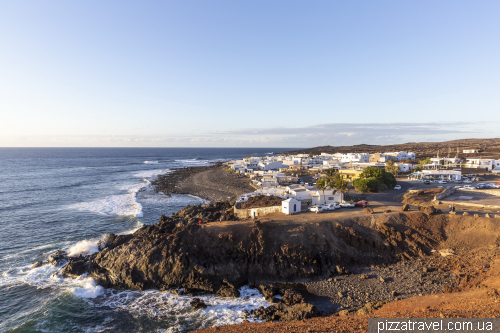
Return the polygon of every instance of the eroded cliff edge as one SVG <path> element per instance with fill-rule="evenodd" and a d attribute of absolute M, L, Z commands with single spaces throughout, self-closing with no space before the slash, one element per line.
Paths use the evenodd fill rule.
<path fill-rule="evenodd" d="M 351 218 L 328 218 L 318 223 L 294 223 L 292 217 L 288 223 L 271 221 L 263 223 L 252 221 L 217 222 L 201 226 L 196 223 L 196 219 L 185 218 L 193 207 L 199 211 L 214 210 L 214 205 L 220 205 L 220 212 L 228 207 L 228 203 L 218 203 L 202 207 L 190 206 L 170 217 L 163 216 L 157 224 L 143 227 L 132 235 L 109 235 L 98 253 L 88 257 L 70 258 L 62 274 L 75 277 L 87 272 L 102 286 L 115 288 L 168 290 L 172 288 L 184 288 L 188 293 L 206 292 L 226 296 L 237 296 L 237 288 L 245 284 L 256 285 L 264 283 L 306 281 L 344 273 L 352 266 L 375 265 L 429 255 L 431 250 L 445 245 L 450 221 L 462 218 L 439 214 L 429 216 L 421 212 L 407 212 L 373 215 L 358 215 Z"/>

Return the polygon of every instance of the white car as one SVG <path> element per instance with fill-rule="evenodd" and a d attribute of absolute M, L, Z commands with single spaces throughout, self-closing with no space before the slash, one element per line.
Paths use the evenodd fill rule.
<path fill-rule="evenodd" d="M 330 210 L 330 211 L 341 208 L 339 204 L 337 203 L 333 203 L 331 204 L 327 204 L 320 206 L 324 209 L 322 210 Z"/>
<path fill-rule="evenodd" d="M 342 202 L 341 204 L 340 202 L 340 207 L 345 208 L 354 208 L 355 206 L 356 205 L 352 202 Z"/>
<path fill-rule="evenodd" d="M 443 180 L 438 181 L 439 184 L 447 184 L 447 181 Z"/>
<path fill-rule="evenodd" d="M 323 208 L 320 206 L 313 206 L 309 208 L 310 211 L 315 213 L 319 213 L 323 212 Z"/>
<path fill-rule="evenodd" d="M 462 182 L 464 183 L 472 183 L 472 181 L 467 179 Z"/>
<path fill-rule="evenodd" d="M 401 190 L 401 185 L 397 185 L 393 188 L 396 190 Z"/>
<path fill-rule="evenodd" d="M 465 185 L 462 189 L 469 190 L 474 190 L 475 188 L 473 186 L 469 185 Z"/>

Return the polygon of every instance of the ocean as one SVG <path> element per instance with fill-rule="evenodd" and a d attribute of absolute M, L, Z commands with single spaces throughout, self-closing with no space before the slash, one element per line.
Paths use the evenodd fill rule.
<path fill-rule="evenodd" d="M 169 215 L 188 205 L 203 203 L 204 199 L 187 195 L 162 195 L 152 193 L 150 182 L 156 176 L 179 167 L 205 165 L 217 161 L 244 157 L 249 154 L 260 156 L 285 150 L 275 148 L 5 148 L 0 148 L 0 332 L 186 332 L 201 328 L 243 322 L 243 311 L 269 305 L 257 290 L 246 287 L 241 288 L 242 297 L 235 299 L 220 298 L 210 295 L 200 297 L 211 306 L 201 310 L 193 310 L 189 304 L 191 298 L 154 290 L 140 291 L 106 289 L 95 284 L 92 279 L 82 276 L 76 279 L 64 278 L 58 274 L 61 267 L 46 265 L 32 269 L 32 265 L 58 250 L 66 250 L 70 255 L 89 254 L 97 251 L 97 242 L 107 233 L 121 234 L 133 232 L 143 225 L 156 223 L 162 214 Z"/>

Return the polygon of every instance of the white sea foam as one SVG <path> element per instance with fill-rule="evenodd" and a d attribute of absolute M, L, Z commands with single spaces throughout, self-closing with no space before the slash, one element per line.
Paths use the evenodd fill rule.
<path fill-rule="evenodd" d="M 147 164 L 158 164 L 158 161 L 145 161 L 142 163 Z"/>
<path fill-rule="evenodd" d="M 213 295 L 197 296 L 209 306 L 205 309 L 193 310 L 189 304 L 192 298 L 188 296 L 179 296 L 166 292 L 151 290 L 141 292 L 137 291 L 121 291 L 107 290 L 105 294 L 105 301 L 100 305 L 125 310 L 137 314 L 155 317 L 168 318 L 174 322 L 173 328 L 181 330 L 219 326 L 231 324 L 240 323 L 244 320 L 244 310 L 250 311 L 261 306 L 266 307 L 270 305 L 257 290 L 245 286 L 240 289 L 241 297 L 232 299 L 217 297 Z M 250 322 L 254 318 L 248 318 Z"/>
<path fill-rule="evenodd" d="M 98 244 L 99 240 L 97 239 L 91 239 L 89 240 L 83 240 L 78 242 L 69 248 L 68 252 L 67 252 L 70 257 L 81 255 L 90 255 L 99 251 Z"/>
<path fill-rule="evenodd" d="M 104 215 L 108 215 L 131 216 L 142 217 L 142 206 L 135 201 L 135 194 L 129 194 L 115 195 L 109 196 L 103 199 L 89 202 L 85 202 L 76 204 L 69 207 L 81 211 L 87 211 L 96 213 Z"/>
<path fill-rule="evenodd" d="M 141 178 L 143 178 L 147 180 L 151 180 L 161 174 L 165 174 L 170 172 L 172 170 L 168 169 L 158 169 L 156 170 L 150 170 L 142 171 L 138 173 L 134 174 L 134 177 Z"/>
<path fill-rule="evenodd" d="M 197 196 L 188 194 L 188 196 L 196 199 L 200 201 L 202 205 L 203 204 L 209 204 L 210 202 L 210 201 Z"/>
<path fill-rule="evenodd" d="M 95 298 L 104 294 L 105 290 L 102 286 L 97 285 L 95 281 L 91 278 L 87 278 L 86 275 L 82 275 L 82 276 L 74 280 L 79 286 L 71 288 L 72 293 L 76 296 L 83 298 Z"/>
<path fill-rule="evenodd" d="M 146 187 L 150 186 L 150 180 L 159 175 L 171 171 L 168 169 L 161 170 L 150 170 L 137 173 L 133 175 L 136 178 L 142 178 L 144 182 L 123 186 L 119 189 L 128 193 L 124 194 L 112 195 L 103 199 L 87 202 L 80 203 L 70 206 L 70 208 L 82 211 L 88 211 L 104 215 L 113 216 L 113 215 L 143 217 L 142 206 L 136 200 L 136 193 Z"/>

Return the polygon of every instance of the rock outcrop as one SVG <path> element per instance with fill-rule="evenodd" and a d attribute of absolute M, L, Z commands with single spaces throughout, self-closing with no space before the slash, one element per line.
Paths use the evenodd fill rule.
<path fill-rule="evenodd" d="M 66 276 L 77 277 L 86 272 L 102 286 L 123 289 L 152 289 L 167 290 L 183 288 L 183 293 L 195 295 L 203 291 L 226 297 L 239 297 L 238 289 L 245 284 L 258 286 L 265 297 L 271 299 L 277 294 L 281 296 L 285 306 L 293 306 L 300 302 L 301 295 L 266 284 L 278 281 L 297 282 L 301 280 L 349 274 L 347 267 L 353 265 L 380 264 L 427 254 L 441 241 L 444 220 L 429 221 L 446 215 L 428 216 L 420 212 L 365 216 L 360 217 L 359 223 L 342 223 L 334 221 L 312 224 L 286 225 L 269 222 L 246 222 L 223 225 L 216 223 L 207 227 L 196 223 L 199 216 L 208 216 L 214 213 L 214 208 L 225 210 L 226 204 L 220 203 L 213 205 L 191 206 L 170 217 L 162 216 L 157 224 L 143 227 L 131 235 L 110 235 L 99 245 L 100 251 L 90 256 L 67 258 L 68 263 L 61 272 Z M 276 311 L 297 312 L 297 308 L 288 310 L 278 307 Z M 422 228 L 435 231 L 423 233 Z"/>

